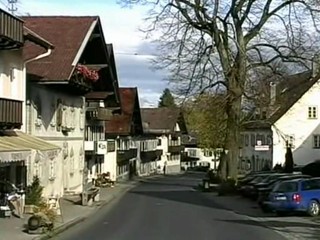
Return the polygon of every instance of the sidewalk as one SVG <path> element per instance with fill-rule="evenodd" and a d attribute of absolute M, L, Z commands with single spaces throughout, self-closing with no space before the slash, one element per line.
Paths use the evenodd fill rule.
<path fill-rule="evenodd" d="M 318 237 L 320 233 L 319 223 L 316 222 L 319 221 L 319 218 L 315 218 L 304 216 L 298 216 L 278 217 L 272 213 L 263 213 L 259 207 L 256 202 L 250 200 L 239 196 L 219 196 L 215 193 L 204 193 L 205 196 L 213 201 L 223 209 L 231 211 L 244 217 L 244 220 L 238 220 L 239 224 L 254 224 L 272 229 L 290 240 L 319 239 Z M 230 221 L 234 221 L 231 218 Z"/>
<path fill-rule="evenodd" d="M 56 234 L 63 231 L 72 226 L 83 221 L 93 213 L 119 196 L 137 185 L 139 181 L 130 181 L 132 182 L 119 183 L 113 188 L 101 188 L 100 193 L 100 201 L 93 204 L 93 206 L 80 206 L 80 200 L 81 202 L 80 196 L 71 196 L 67 198 L 63 198 L 60 203 L 60 207 L 62 215 L 63 216 L 59 216 L 55 224 L 55 230 L 51 233 Z M 35 235 L 29 234 L 23 231 L 30 215 L 26 215 L 24 219 L 20 219 L 13 217 L 9 218 L 0 218 L 0 240 L 5 240 L 9 239 L 16 240 L 39 240 L 48 239 L 49 235 Z"/>

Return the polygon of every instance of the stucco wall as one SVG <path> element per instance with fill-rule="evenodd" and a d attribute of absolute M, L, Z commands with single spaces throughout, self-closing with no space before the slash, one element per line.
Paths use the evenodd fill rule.
<path fill-rule="evenodd" d="M 80 96 L 76 96 L 52 90 L 49 88 L 33 84 L 30 86 L 29 99 L 27 118 L 28 133 L 41 138 L 46 141 L 54 144 L 60 146 L 62 150 L 57 159 L 57 170 L 61 169 L 57 176 L 53 181 L 52 185 L 59 187 L 63 186 L 64 192 L 69 192 L 80 193 L 83 188 L 84 149 L 84 125 L 85 119 L 84 102 L 84 98 Z M 57 127 L 57 103 L 58 99 L 61 100 L 62 104 L 68 108 L 70 114 L 68 118 L 72 127 L 71 129 L 65 132 L 58 128 Z"/>
<path fill-rule="evenodd" d="M 25 132 L 26 122 L 26 110 L 25 106 L 26 94 L 26 80 L 24 64 L 22 54 L 22 49 L 17 50 L 1 50 L 0 53 L 0 98 L 5 98 L 23 101 L 23 124 L 21 130 Z"/>
<path fill-rule="evenodd" d="M 320 109 L 319 99 L 320 93 L 320 83 L 318 80 L 304 95 L 276 122 L 272 128 L 274 145 L 273 152 L 273 165 L 278 163 L 283 164 L 285 160 L 286 144 L 286 136 L 290 135 L 294 135 L 294 145 L 292 149 L 294 161 L 295 164 L 300 165 L 304 165 L 320 158 L 320 149 L 313 148 L 313 134 L 320 134 L 320 117 L 319 113 Z M 313 106 L 317 107 L 317 119 L 308 119 L 308 106 Z"/>

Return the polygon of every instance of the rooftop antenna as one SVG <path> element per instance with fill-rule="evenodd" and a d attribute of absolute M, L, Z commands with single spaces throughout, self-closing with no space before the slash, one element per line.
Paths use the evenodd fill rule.
<path fill-rule="evenodd" d="M 15 13 L 17 10 L 16 3 L 17 5 L 18 0 L 7 0 L 8 2 L 9 7 L 8 5 L 8 11 L 13 15 L 15 15 Z"/>

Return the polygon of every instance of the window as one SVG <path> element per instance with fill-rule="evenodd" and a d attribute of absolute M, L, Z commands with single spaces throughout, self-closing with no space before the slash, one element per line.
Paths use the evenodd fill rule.
<path fill-rule="evenodd" d="M 197 155 L 197 150 L 195 149 L 188 149 L 188 156 L 191 157 L 196 157 Z"/>
<path fill-rule="evenodd" d="M 256 138 L 255 134 L 251 134 L 251 146 L 253 146 L 253 148 L 256 144 Z"/>
<path fill-rule="evenodd" d="M 311 119 L 316 119 L 317 117 L 317 107 L 315 106 L 309 106 L 308 109 L 308 118 Z"/>
<path fill-rule="evenodd" d="M 107 143 L 107 152 L 114 152 L 115 150 L 115 141 L 113 140 L 108 140 Z"/>
<path fill-rule="evenodd" d="M 320 135 L 314 135 L 313 138 L 313 148 L 320 148 Z"/>
<path fill-rule="evenodd" d="M 130 146 L 130 141 L 127 139 L 118 139 L 117 142 L 117 149 L 120 150 L 129 150 Z"/>
<path fill-rule="evenodd" d="M 244 143 L 244 136 L 242 133 L 240 136 L 240 147 L 243 147 Z"/>
<path fill-rule="evenodd" d="M 207 150 L 202 151 L 204 152 L 204 156 L 207 157 L 212 157 L 213 153 L 212 155 L 212 151 L 205 149 Z"/>
<path fill-rule="evenodd" d="M 247 134 L 245 134 L 244 138 L 244 142 L 245 146 L 249 146 L 249 135 Z"/>
<path fill-rule="evenodd" d="M 141 145 L 141 150 L 144 151 L 151 151 L 156 150 L 158 140 L 146 140 L 142 142 Z"/>
<path fill-rule="evenodd" d="M 172 161 L 176 160 L 180 160 L 180 154 L 171 154 L 169 158 L 169 160 L 173 160 Z"/>
<path fill-rule="evenodd" d="M 320 189 L 320 181 L 318 180 L 307 180 L 303 182 L 302 183 L 302 190 L 313 190 Z"/>

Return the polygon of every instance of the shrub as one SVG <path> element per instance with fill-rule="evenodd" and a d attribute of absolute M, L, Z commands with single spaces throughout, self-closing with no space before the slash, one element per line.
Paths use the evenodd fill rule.
<path fill-rule="evenodd" d="M 39 176 L 34 176 L 33 181 L 31 184 L 32 185 L 27 186 L 26 191 L 26 196 L 25 203 L 28 205 L 34 205 L 38 206 L 42 203 L 43 199 L 42 196 L 43 188 L 40 184 L 40 179 L 37 177 Z"/>
<path fill-rule="evenodd" d="M 35 213 L 41 213 L 45 214 L 52 223 L 54 223 L 57 217 L 57 213 L 55 209 L 50 208 L 48 204 L 43 201 L 42 201 L 35 210 Z"/>
<path fill-rule="evenodd" d="M 228 179 L 226 180 L 221 182 L 221 183 L 218 189 L 218 195 L 220 196 L 229 195 L 233 195 L 237 193 L 236 186 L 236 181 L 233 179 Z"/>

